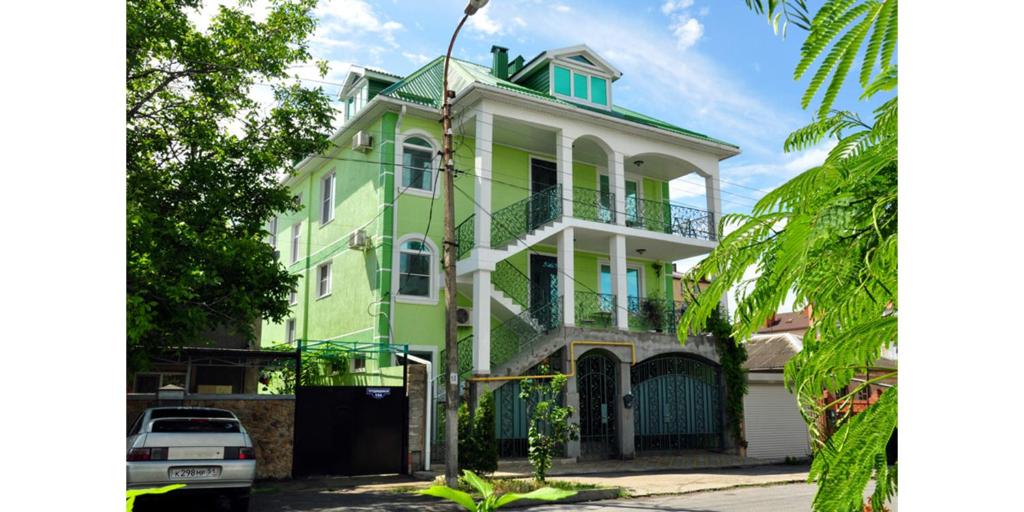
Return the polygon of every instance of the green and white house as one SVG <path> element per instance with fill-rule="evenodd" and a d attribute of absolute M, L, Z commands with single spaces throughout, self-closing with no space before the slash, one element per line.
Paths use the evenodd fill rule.
<path fill-rule="evenodd" d="M 725 449 L 722 384 L 713 342 L 695 335 L 683 346 L 674 336 L 681 305 L 672 300 L 672 261 L 708 253 L 716 244 L 716 220 L 720 217 L 719 162 L 740 152 L 737 146 L 614 105 L 614 85 L 622 73 L 587 46 L 581 45 L 510 60 L 506 48 L 494 47 L 491 67 L 454 59 L 449 70 L 453 99 L 460 339 L 460 372 L 469 385 L 496 390 L 501 456 L 525 456 L 526 421 L 516 381 L 496 378 L 527 374 L 543 361 L 571 376 L 565 400 L 577 410 L 583 438 L 566 447 L 568 457 L 623 457 L 690 448 Z M 443 56 L 405 77 L 354 67 L 343 87 L 344 123 L 333 136 L 333 150 L 304 159 L 287 182 L 301 203 L 300 211 L 274 218 L 271 238 L 287 268 L 301 277 L 290 320 L 262 326 L 262 346 L 302 340 L 352 340 L 408 344 L 413 355 L 432 361 L 435 379 L 444 349 L 443 196 L 438 175 L 442 135 L 440 121 Z M 669 181 L 694 174 L 706 184 L 706 203 L 697 208 L 670 203 Z M 371 371 L 356 360 L 352 371 Z"/>

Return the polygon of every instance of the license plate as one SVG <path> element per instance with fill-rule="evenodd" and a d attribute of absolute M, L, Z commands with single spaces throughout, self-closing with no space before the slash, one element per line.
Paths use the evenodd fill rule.
<path fill-rule="evenodd" d="M 173 467 L 169 469 L 169 479 L 191 479 L 214 478 L 219 478 L 221 471 L 221 467 L 215 466 L 210 466 L 206 467 Z"/>

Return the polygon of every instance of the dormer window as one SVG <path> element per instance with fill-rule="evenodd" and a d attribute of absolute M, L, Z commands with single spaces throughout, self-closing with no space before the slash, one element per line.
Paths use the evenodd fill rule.
<path fill-rule="evenodd" d="M 589 103 L 608 108 L 608 80 L 602 77 L 572 69 L 555 64 L 554 69 L 553 91 L 555 95 L 572 101 Z"/>
<path fill-rule="evenodd" d="M 343 99 L 345 114 L 345 122 L 347 122 L 356 116 L 356 115 L 368 102 L 368 83 L 365 81 L 360 85 L 356 86 L 352 91 L 350 95 Z"/>

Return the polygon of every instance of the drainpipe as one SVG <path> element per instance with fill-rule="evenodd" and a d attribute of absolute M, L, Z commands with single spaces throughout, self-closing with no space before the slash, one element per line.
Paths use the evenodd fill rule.
<path fill-rule="evenodd" d="M 313 174 L 312 172 L 307 175 L 309 182 L 306 200 L 307 202 L 307 219 L 306 242 L 305 269 L 303 278 L 304 282 L 304 300 L 303 313 L 302 340 L 308 340 L 309 297 L 309 285 L 310 281 L 309 274 L 311 262 L 311 238 L 312 210 L 311 205 L 313 190 Z"/>
<path fill-rule="evenodd" d="M 395 295 L 396 291 L 393 286 L 394 278 L 388 280 L 389 292 L 389 306 L 391 314 L 389 317 L 389 344 L 394 344 L 394 314 L 396 306 Z M 401 132 L 401 127 L 403 119 L 407 111 L 407 105 L 402 105 L 396 124 L 395 131 L 395 162 L 398 163 L 398 157 L 399 147 L 397 144 L 397 140 Z M 392 190 L 392 237 L 391 242 L 393 255 L 393 250 L 394 234 L 396 230 L 398 218 L 397 207 L 394 190 Z M 428 379 L 433 378 L 430 374 L 430 366 L 428 362 Z M 392 277 L 395 270 L 393 267 L 391 270 Z M 394 260 L 392 256 L 392 260 L 387 264 L 391 265 Z M 429 455 L 429 447 L 427 452 Z"/>

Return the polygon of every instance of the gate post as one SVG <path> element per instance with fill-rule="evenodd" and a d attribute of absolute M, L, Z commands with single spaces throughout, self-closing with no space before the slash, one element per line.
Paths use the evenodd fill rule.
<path fill-rule="evenodd" d="M 634 415 L 633 408 L 625 408 L 623 397 L 631 392 L 631 362 L 619 362 L 618 381 L 618 388 L 619 392 L 616 398 L 616 407 L 618 411 L 618 430 L 620 437 L 619 442 L 621 458 L 625 460 L 635 459 L 634 426 Z"/>

